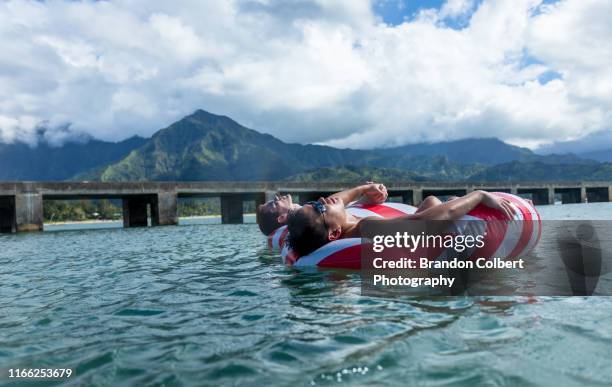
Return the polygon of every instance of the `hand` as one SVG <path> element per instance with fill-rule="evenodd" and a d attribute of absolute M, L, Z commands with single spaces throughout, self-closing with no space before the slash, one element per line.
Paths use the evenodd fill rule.
<path fill-rule="evenodd" d="M 371 204 L 380 204 L 385 202 L 388 196 L 387 188 L 382 184 L 378 184 L 370 182 L 364 187 L 363 195 L 364 203 Z"/>
<path fill-rule="evenodd" d="M 501 212 L 510 220 L 514 219 L 515 211 L 511 204 L 507 199 L 496 196 L 488 192 L 484 191 L 480 191 L 483 195 L 482 203 L 486 206 L 497 210 Z"/>

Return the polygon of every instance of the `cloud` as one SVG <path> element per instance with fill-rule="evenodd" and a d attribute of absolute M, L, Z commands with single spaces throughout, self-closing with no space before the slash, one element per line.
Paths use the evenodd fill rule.
<path fill-rule="evenodd" d="M 592 0 L 567 0 L 549 4 L 534 0 L 498 1 L 447 0 L 440 8 L 423 11 L 400 25 L 390 26 L 382 23 L 368 0 L 310 1 L 251 0 L 214 2 L 188 1 L 78 2 L 58 1 L 5 1 L 0 6 L 0 141 L 36 142 L 36 127 L 47 127 L 46 137 L 58 142 L 80 131 L 106 140 L 119 140 L 135 134 L 149 135 L 199 108 L 233 117 L 244 125 L 277 136 L 286 141 L 323 143 L 337 146 L 362 148 L 471 137 L 495 136 L 520 145 L 533 146 L 578 138 L 612 127 L 612 43 L 612 26 L 605 15 L 612 14 L 612 3 Z"/>
<path fill-rule="evenodd" d="M 582 153 L 604 151 L 609 151 L 612 143 L 612 130 L 604 130 L 591 133 L 575 140 L 564 141 L 560 141 L 540 147 L 537 151 L 544 154 L 555 153 L 561 154 L 564 153 Z"/>
<path fill-rule="evenodd" d="M 471 10 L 474 4 L 474 0 L 449 0 L 444 3 L 439 12 L 441 18 L 454 18 L 464 16 L 468 14 Z"/>

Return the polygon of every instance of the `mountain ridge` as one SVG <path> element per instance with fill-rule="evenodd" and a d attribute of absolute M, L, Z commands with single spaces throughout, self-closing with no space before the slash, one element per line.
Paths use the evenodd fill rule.
<path fill-rule="evenodd" d="M 16 159 L 30 166 L 19 173 L 8 173 L 0 168 L 0 181 L 10 177 L 14 180 L 99 180 L 103 181 L 146 180 L 226 180 L 347 179 L 360 175 L 383 176 L 389 179 L 464 180 L 485 179 L 492 180 L 521 179 L 529 175 L 531 167 L 538 179 L 547 176 L 554 179 L 579 173 L 608 176 L 609 171 L 604 164 L 572 154 L 539 155 L 528 149 L 508 144 L 496 138 L 477 138 L 431 143 L 412 144 L 390 148 L 366 149 L 340 149 L 324 145 L 287 143 L 273 136 L 243 126 L 226 116 L 213 114 L 201 109 L 156 132 L 149 138 L 134 137 L 117 143 L 108 143 L 94 139 L 79 145 L 68 143 L 52 152 L 29 153 L 15 144 L 12 151 L 7 151 L 12 145 L 0 144 L 0 163 L 5 160 L 1 165 L 16 165 Z M 36 163 L 44 167 L 36 171 Z M 43 145 L 39 150 L 46 150 L 49 146 Z M 547 168 L 552 171 L 550 175 L 544 173 Z M 571 170 L 570 174 L 564 173 L 564 169 Z M 15 160 L 8 160 L 9 153 Z"/>
<path fill-rule="evenodd" d="M 41 141 L 35 146 L 19 142 L 11 144 L 0 143 L 0 181 L 15 180 L 67 180 L 78 174 L 113 163 L 123 158 L 133 150 L 145 143 L 147 139 L 137 136 L 133 136 L 122 141 L 116 142 L 110 142 L 93 139 L 88 139 L 85 143 L 79 140 L 67 142 L 61 146 L 53 146 Z"/>

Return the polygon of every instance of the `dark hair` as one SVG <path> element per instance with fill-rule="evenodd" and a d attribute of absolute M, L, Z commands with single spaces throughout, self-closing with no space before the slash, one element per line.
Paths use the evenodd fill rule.
<path fill-rule="evenodd" d="M 289 232 L 287 242 L 291 248 L 300 256 L 304 256 L 309 254 L 329 242 L 327 231 L 323 223 L 321 216 L 313 217 L 310 216 L 302 209 L 296 211 L 290 212 L 287 223 Z"/>
<path fill-rule="evenodd" d="M 262 233 L 269 235 L 283 224 L 278 223 L 278 210 L 275 208 L 264 203 L 257 206 L 257 211 L 255 211 L 255 219 Z"/>

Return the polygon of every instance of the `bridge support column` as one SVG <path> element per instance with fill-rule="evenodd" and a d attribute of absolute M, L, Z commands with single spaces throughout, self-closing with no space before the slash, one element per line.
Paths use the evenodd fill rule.
<path fill-rule="evenodd" d="M 582 200 L 585 200 L 584 193 L 580 188 L 560 188 L 554 190 L 555 194 L 561 194 L 562 203 L 564 204 L 573 203 L 571 204 L 577 203 L 581 203 Z"/>
<path fill-rule="evenodd" d="M 125 228 L 138 227 L 148 227 L 148 211 L 149 205 L 153 202 L 151 198 L 147 196 L 135 196 L 123 198 L 123 222 Z"/>
<path fill-rule="evenodd" d="M 401 193 L 402 201 L 405 204 L 409 204 L 415 206 L 415 203 L 413 202 L 414 198 L 414 192 L 412 191 L 405 191 Z"/>
<path fill-rule="evenodd" d="M 518 188 L 516 187 L 511 187 L 510 192 L 511 194 L 516 195 L 518 194 Z"/>
<path fill-rule="evenodd" d="M 16 232 L 15 213 L 15 197 L 0 197 L 0 233 L 9 233 Z"/>
<path fill-rule="evenodd" d="M 547 204 L 549 204 L 550 205 L 555 203 L 555 192 L 553 187 L 549 187 L 545 190 L 547 190 Z"/>
<path fill-rule="evenodd" d="M 608 189 L 608 202 L 612 202 L 612 186 L 609 186 Z"/>
<path fill-rule="evenodd" d="M 587 194 L 586 187 L 582 186 L 580 189 L 580 203 L 586 203 L 587 201 Z"/>
<path fill-rule="evenodd" d="M 412 204 L 413 206 L 417 206 L 420 205 L 423 200 L 423 190 L 421 189 L 414 189 L 412 192 Z"/>
<path fill-rule="evenodd" d="M 154 226 L 177 225 L 178 223 L 178 201 L 176 192 L 159 192 L 157 195 L 157 199 L 152 204 L 151 213 L 152 219 L 152 223 Z"/>
<path fill-rule="evenodd" d="M 239 194 L 225 194 L 221 196 L 221 216 L 223 224 L 239 224 L 243 223 L 243 205 L 242 196 Z"/>
<path fill-rule="evenodd" d="M 395 198 L 401 198 L 401 203 L 413 205 L 415 204 L 412 202 L 413 198 L 413 194 L 412 190 L 407 190 L 397 191 L 391 190 L 389 191 L 388 192 L 388 197 L 387 201 L 391 201 Z"/>
<path fill-rule="evenodd" d="M 255 209 L 257 209 L 259 205 L 266 203 L 268 200 L 268 196 L 266 192 L 262 192 L 254 195 L 255 201 Z"/>
<path fill-rule="evenodd" d="M 535 205 L 554 204 L 554 189 L 550 188 L 538 188 L 536 189 L 518 189 L 517 194 L 522 196 L 522 194 L 531 194 L 531 199 Z"/>
<path fill-rule="evenodd" d="M 297 195 L 299 195 L 299 203 L 302 205 L 309 201 L 317 201 L 319 198 L 328 196 L 330 195 L 326 193 L 316 192 L 301 192 Z"/>
<path fill-rule="evenodd" d="M 276 194 L 277 194 L 277 191 L 265 191 L 264 195 L 264 199 L 263 203 L 267 202 L 274 199 Z"/>
<path fill-rule="evenodd" d="M 257 208 L 261 205 L 266 203 L 271 200 L 273 200 L 276 193 L 276 191 L 266 191 L 254 195 L 255 199 L 255 211 L 257 211 Z"/>
<path fill-rule="evenodd" d="M 589 203 L 602 202 L 609 201 L 610 191 L 608 187 L 594 187 L 590 188 L 586 188 L 586 198 Z"/>
<path fill-rule="evenodd" d="M 17 232 L 43 231 L 43 206 L 42 195 L 38 193 L 24 193 L 15 195 L 15 228 Z"/>

